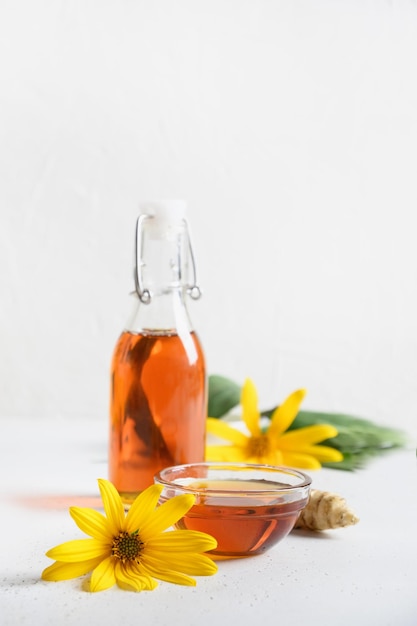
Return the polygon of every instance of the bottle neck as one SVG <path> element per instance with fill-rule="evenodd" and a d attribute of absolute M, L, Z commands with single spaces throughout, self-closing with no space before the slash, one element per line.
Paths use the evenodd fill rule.
<path fill-rule="evenodd" d="M 125 330 L 131 331 L 129 332 L 156 335 L 166 335 L 176 334 L 181 335 L 190 333 L 193 329 L 192 323 L 187 308 L 185 298 L 186 294 L 184 289 L 179 287 L 170 287 L 153 293 L 151 301 L 147 304 L 142 303 L 135 292 L 132 296 L 134 299 L 133 310 Z"/>

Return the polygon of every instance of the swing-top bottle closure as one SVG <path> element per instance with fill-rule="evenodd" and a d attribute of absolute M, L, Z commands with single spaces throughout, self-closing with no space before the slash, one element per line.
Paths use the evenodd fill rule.
<path fill-rule="evenodd" d="M 185 216 L 186 210 L 186 203 L 181 200 L 166 200 L 168 201 L 149 202 L 140 206 L 141 212 L 136 222 L 135 241 L 134 275 L 135 291 L 142 304 L 150 304 L 155 294 L 146 284 L 144 274 L 146 263 L 144 256 L 144 241 L 145 231 L 149 239 L 170 242 L 174 242 L 185 236 L 185 250 L 188 254 L 191 266 L 190 271 L 192 280 L 188 283 L 188 264 L 186 264 L 184 273 L 184 261 L 181 257 L 181 251 L 178 243 L 178 260 L 175 268 L 178 273 L 178 282 L 177 287 L 183 288 L 193 300 L 198 300 L 201 296 L 201 290 L 197 283 L 197 275 L 189 225 Z"/>

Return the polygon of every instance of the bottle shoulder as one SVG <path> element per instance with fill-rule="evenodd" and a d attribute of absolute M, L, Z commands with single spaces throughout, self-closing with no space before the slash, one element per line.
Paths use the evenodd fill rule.
<path fill-rule="evenodd" d="M 139 362 L 151 358 L 171 362 L 172 366 L 179 367 L 196 364 L 205 367 L 205 359 L 203 347 L 198 336 L 194 331 L 185 334 L 179 334 L 178 332 L 168 333 L 150 331 L 148 332 L 133 332 L 128 330 L 124 330 L 119 337 L 114 350 L 113 357 L 113 365 L 124 363 L 133 365 L 135 362 Z"/>
<path fill-rule="evenodd" d="M 125 327 L 129 332 L 140 333 L 150 335 L 170 335 L 181 334 L 194 331 L 193 325 L 187 308 L 184 296 L 180 290 L 171 290 L 159 295 L 155 296 L 149 304 L 144 304 L 136 296 L 132 303 L 131 312 Z"/>

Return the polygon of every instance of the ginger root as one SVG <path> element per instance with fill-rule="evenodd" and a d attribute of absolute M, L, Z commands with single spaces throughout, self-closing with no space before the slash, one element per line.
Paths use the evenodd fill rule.
<path fill-rule="evenodd" d="M 358 523 L 359 519 L 348 507 L 345 499 L 337 494 L 313 489 L 310 493 L 310 499 L 306 506 L 301 512 L 294 528 L 308 530 L 319 531 L 344 527 Z"/>

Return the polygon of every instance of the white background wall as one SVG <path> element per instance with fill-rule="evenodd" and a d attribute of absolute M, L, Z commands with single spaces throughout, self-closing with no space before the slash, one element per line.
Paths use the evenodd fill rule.
<path fill-rule="evenodd" d="M 186 197 L 204 298 L 191 309 L 205 347 L 210 372 L 230 376 L 240 383 L 248 375 L 257 383 L 263 407 L 275 404 L 297 386 L 308 387 L 304 408 L 349 412 L 416 432 L 417 388 L 417 260 L 414 219 L 417 197 L 417 3 L 411 0 L 145 0 L 0 1 L 0 416 L 85 416 L 107 422 L 110 354 L 129 311 L 128 293 L 132 288 L 133 233 L 139 200 L 158 197 Z"/>

